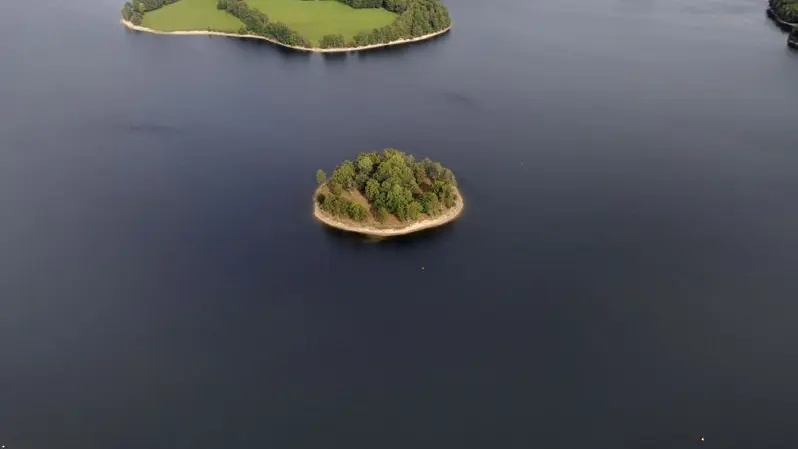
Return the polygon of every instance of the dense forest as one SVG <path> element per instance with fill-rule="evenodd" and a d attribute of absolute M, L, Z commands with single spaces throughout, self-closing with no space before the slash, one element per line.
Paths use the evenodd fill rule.
<path fill-rule="evenodd" d="M 769 4 L 772 11 L 782 20 L 791 23 L 798 23 L 798 0 L 769 0 Z"/>
<path fill-rule="evenodd" d="M 366 222 L 370 221 L 383 222 L 392 215 L 404 222 L 418 219 L 423 214 L 434 217 L 455 206 L 458 201 L 458 196 L 456 180 L 451 170 L 429 159 L 417 161 L 410 155 L 395 149 L 386 149 L 381 152 L 360 153 L 354 161 L 347 160 L 336 167 L 328 180 L 326 175 L 321 169 L 316 173 L 316 180 L 321 186 L 317 193 L 315 200 L 323 211 L 340 218 L 346 218 L 359 222 Z"/>
<path fill-rule="evenodd" d="M 354 8 L 383 8 L 398 14 L 397 18 L 392 24 L 366 32 L 361 32 L 347 43 L 341 34 L 325 35 L 318 44 L 322 48 L 356 47 L 384 43 L 402 39 L 409 39 L 440 31 L 450 26 L 451 22 L 447 8 L 438 0 L 337 0 Z M 304 47 L 314 47 L 316 43 L 311 43 L 301 35 L 282 22 L 273 22 L 262 12 L 249 6 L 244 0 L 217 0 L 217 8 L 226 11 L 240 19 L 243 24 L 238 33 L 260 35 L 288 45 Z M 122 17 L 135 25 L 140 25 L 145 13 L 180 0 L 131 0 L 126 2 L 122 10 Z"/>

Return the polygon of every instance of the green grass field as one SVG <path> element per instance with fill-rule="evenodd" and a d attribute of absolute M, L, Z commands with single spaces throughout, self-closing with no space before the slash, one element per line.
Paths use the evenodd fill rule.
<path fill-rule="evenodd" d="M 331 0 L 304 1 L 300 0 L 246 0 L 250 7 L 258 9 L 267 14 L 270 20 L 283 22 L 315 44 L 319 42 L 322 36 L 329 34 L 342 34 L 347 41 L 361 31 L 367 31 L 390 24 L 397 18 L 397 14 L 383 9 L 355 9 L 337 1 Z M 143 26 L 162 31 L 178 31 L 214 29 L 235 32 L 243 25 L 237 18 L 225 12 L 216 9 L 216 0 L 181 0 L 176 3 L 144 14 Z"/>
<path fill-rule="evenodd" d="M 240 20 L 224 11 L 216 10 L 217 0 L 181 0 L 172 4 L 145 14 L 142 25 L 146 27 L 161 31 L 176 31 L 205 30 L 210 27 L 215 30 L 237 32 L 242 25 Z"/>
<path fill-rule="evenodd" d="M 329 0 L 304 1 L 300 0 L 246 0 L 249 5 L 260 10 L 268 15 L 270 19 L 283 22 L 312 42 L 318 43 L 322 36 L 329 34 L 342 34 L 347 41 L 361 31 L 369 31 L 392 23 L 397 18 L 397 14 L 383 9 L 355 9 L 337 1 Z"/>

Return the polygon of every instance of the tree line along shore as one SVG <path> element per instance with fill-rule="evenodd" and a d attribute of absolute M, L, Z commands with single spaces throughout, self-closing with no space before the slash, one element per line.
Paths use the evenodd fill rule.
<path fill-rule="evenodd" d="M 354 49 L 398 42 L 418 40 L 447 30 L 452 26 L 448 10 L 439 0 L 129 0 L 122 8 L 122 18 L 129 24 L 159 32 L 202 31 L 257 36 L 288 46 L 301 49 Z"/>
<path fill-rule="evenodd" d="M 426 158 L 418 161 L 411 155 L 395 149 L 386 149 L 381 152 L 360 153 L 354 161 L 346 160 L 336 167 L 329 178 L 323 170 L 317 170 L 316 179 L 319 186 L 314 195 L 316 215 L 320 213 L 345 225 L 340 227 L 347 230 L 370 229 L 389 229 L 400 230 L 427 221 L 433 225 L 443 224 L 455 218 L 463 204 L 453 172 L 439 163 Z M 431 226 L 415 226 L 420 229 Z M 331 220 L 323 220 L 329 225 Z"/>

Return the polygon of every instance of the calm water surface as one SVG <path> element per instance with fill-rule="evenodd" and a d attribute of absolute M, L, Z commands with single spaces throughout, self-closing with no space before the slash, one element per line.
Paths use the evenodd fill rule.
<path fill-rule="evenodd" d="M 164 37 L 127 33 L 118 23 L 118 0 L 3 2 L 0 12 L 0 439 L 7 449 L 393 448 L 797 448 L 798 444 L 798 207 L 798 151 L 796 137 L 798 54 L 786 51 L 786 37 L 764 18 L 764 0 L 598 0 L 589 2 L 447 0 L 456 26 L 452 34 L 424 45 L 331 58 L 282 52 L 268 45 L 205 37 Z M 467 202 L 466 213 L 455 225 L 422 235 L 377 243 L 327 230 L 312 220 L 309 202 L 316 170 L 361 152 L 391 146 L 439 160 L 456 170 Z"/>

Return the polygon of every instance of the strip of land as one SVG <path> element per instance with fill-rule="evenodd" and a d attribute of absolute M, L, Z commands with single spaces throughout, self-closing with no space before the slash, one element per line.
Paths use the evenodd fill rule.
<path fill-rule="evenodd" d="M 314 214 L 315 218 L 327 225 L 341 230 L 379 237 L 387 237 L 404 235 L 444 225 L 454 220 L 460 216 L 464 208 L 464 201 L 461 194 L 457 191 L 457 200 L 455 206 L 449 209 L 444 213 L 436 217 L 412 222 L 405 226 L 397 228 L 379 228 L 351 223 L 346 223 L 328 214 L 321 209 L 315 198 L 319 191 L 318 189 L 314 194 Z"/>
<path fill-rule="evenodd" d="M 299 51 L 326 53 L 339 53 L 368 50 L 411 43 L 430 39 L 448 32 L 451 30 L 452 25 L 440 31 L 409 39 L 402 39 L 384 43 L 355 47 L 328 48 L 312 47 L 303 47 L 290 45 L 262 36 L 250 34 L 242 34 L 202 30 L 176 31 L 160 31 L 145 27 L 136 25 L 122 18 L 121 22 L 126 28 L 136 31 L 164 35 L 194 35 L 217 36 L 262 40 L 287 48 Z"/>

